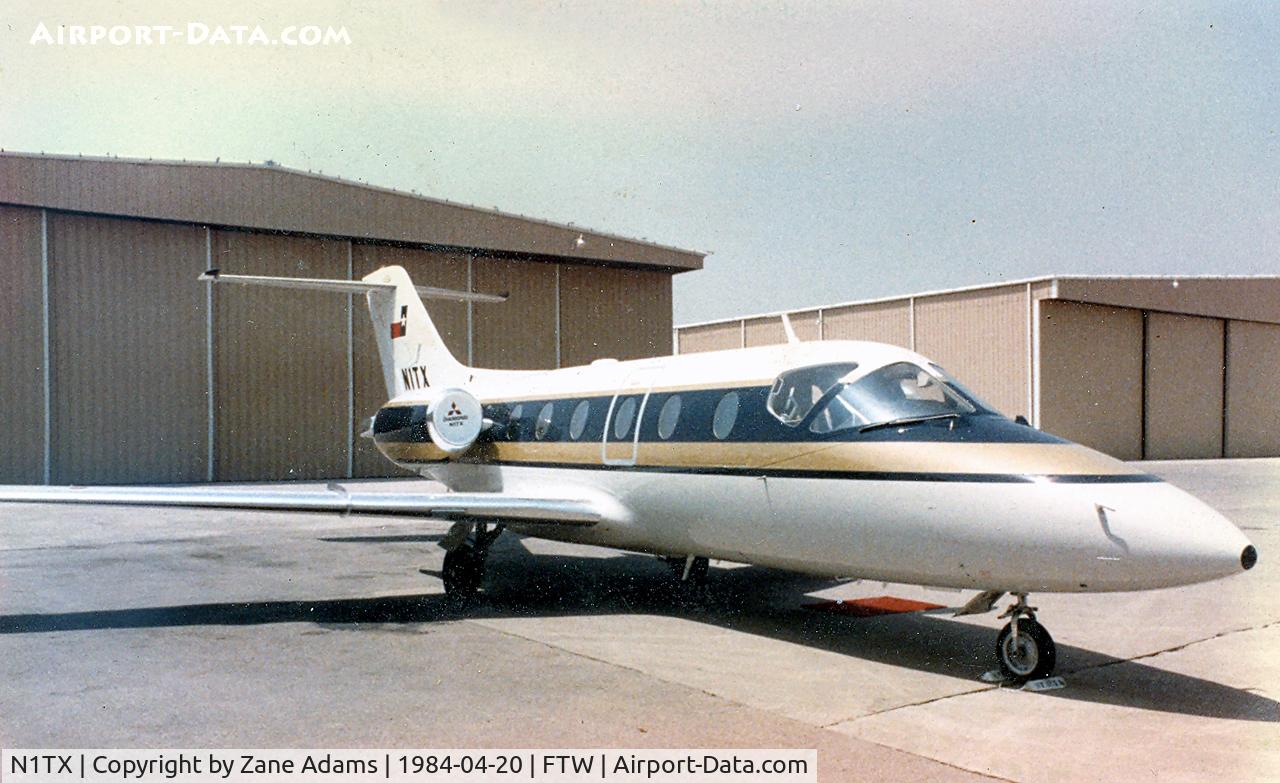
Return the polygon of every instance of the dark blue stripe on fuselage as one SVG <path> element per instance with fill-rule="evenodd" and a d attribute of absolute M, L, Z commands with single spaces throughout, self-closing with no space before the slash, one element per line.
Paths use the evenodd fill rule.
<path fill-rule="evenodd" d="M 855 427 L 824 434 L 811 432 L 807 421 L 796 427 L 786 426 L 766 409 L 769 386 L 652 393 L 648 398 L 640 425 L 641 443 L 770 443 L 909 442 L 1032 443 L 1064 444 L 1068 441 L 989 412 L 894 427 L 884 427 L 861 432 Z M 570 399 L 542 400 L 483 404 L 483 416 L 496 424 L 480 438 L 486 442 L 601 442 L 613 394 Z M 375 418 L 374 435 L 377 442 L 428 442 L 425 405 L 384 407 Z M 723 439 L 714 437 L 712 425 L 717 405 L 730 392 L 739 394 L 738 414 L 731 432 Z M 665 439 L 658 435 L 658 420 L 664 405 L 675 396 L 680 397 L 680 412 L 674 431 Z M 570 438 L 570 421 L 580 402 L 588 403 L 586 423 L 578 438 Z M 537 437 L 537 419 L 548 403 L 552 406 L 550 424 L 541 438 Z M 634 399 L 637 408 L 645 395 L 637 393 L 619 396 L 616 405 L 620 408 L 627 399 Z M 634 423 L 620 440 L 630 441 L 634 435 Z"/>

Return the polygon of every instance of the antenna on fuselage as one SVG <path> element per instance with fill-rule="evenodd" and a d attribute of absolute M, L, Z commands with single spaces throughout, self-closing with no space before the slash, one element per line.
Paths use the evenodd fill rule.
<path fill-rule="evenodd" d="M 787 343 L 797 343 L 801 342 L 794 330 L 789 317 L 788 313 L 782 313 L 781 316 L 783 326 L 787 339 Z"/>

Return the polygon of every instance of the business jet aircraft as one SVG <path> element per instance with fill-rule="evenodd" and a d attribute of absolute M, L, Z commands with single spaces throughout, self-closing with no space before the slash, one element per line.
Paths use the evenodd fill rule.
<path fill-rule="evenodd" d="M 1147 473 L 999 414 L 923 355 L 885 344 L 845 341 L 798 342 L 785 321 L 790 341 L 782 345 L 629 361 L 599 360 L 587 366 L 544 371 L 505 371 L 466 367 L 449 354 L 419 295 L 498 302 L 495 296 L 416 287 L 402 268 L 391 265 L 353 282 L 204 273 L 203 281 L 366 294 L 390 400 L 375 414 L 369 434 L 387 459 L 442 482 L 451 491 L 437 495 L 201 488 L 0 487 L 0 500 L 105 503 L 428 515 L 456 520 L 444 540 L 443 582 L 448 596 L 464 600 L 480 587 L 487 551 L 506 526 L 524 535 L 658 554 L 677 564 L 681 580 L 698 582 L 712 557 L 832 577 L 848 577 L 981 591 L 956 613 L 988 612 L 1006 592 L 1013 597 L 996 644 L 1000 669 L 1010 682 L 1047 677 L 1055 666 L 1055 645 L 1026 600 L 1030 592 L 1100 592 L 1162 588 L 1224 577 L 1253 567 L 1257 551 L 1232 523 L 1196 499 Z"/>

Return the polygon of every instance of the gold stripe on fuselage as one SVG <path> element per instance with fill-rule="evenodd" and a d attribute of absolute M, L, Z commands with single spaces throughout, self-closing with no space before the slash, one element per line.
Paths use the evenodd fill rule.
<path fill-rule="evenodd" d="M 1136 475 L 1142 472 L 1113 458 L 1074 443 L 959 443 L 937 442 L 866 442 L 862 443 L 839 443 L 767 465 L 772 468 L 805 470 L 1048 475 Z"/>
<path fill-rule="evenodd" d="M 766 469 L 829 472 L 946 473 L 1017 475 L 1133 475 L 1142 473 L 1124 463 L 1077 444 L 1021 443 L 875 442 L 853 443 L 643 443 L 636 452 L 636 465 L 644 467 Z M 489 443 L 478 446 L 458 461 L 473 463 L 508 464 L 598 465 L 602 462 L 600 441 L 572 443 Z M 442 462 L 448 456 L 432 443 L 385 443 L 378 446 L 391 460 L 406 462 Z M 610 458 L 631 457 L 631 443 L 610 443 Z"/>

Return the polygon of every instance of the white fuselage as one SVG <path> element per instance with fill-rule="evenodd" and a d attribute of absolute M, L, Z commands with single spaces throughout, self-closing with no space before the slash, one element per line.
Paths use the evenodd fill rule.
<path fill-rule="evenodd" d="M 690 553 L 831 577 L 851 577 L 943 587 L 1020 592 L 1099 592 L 1163 588 L 1225 577 L 1241 571 L 1240 557 L 1249 540 L 1229 521 L 1197 499 L 1166 483 L 1092 485 L 1040 483 L 1019 484 L 750 477 L 448 464 L 424 472 L 448 484 L 471 485 L 477 472 L 497 472 L 506 491 L 537 494 L 553 487 L 572 485 L 609 495 L 630 511 L 630 520 L 608 522 L 588 528 L 513 526 L 522 534 L 666 555 Z"/>
<path fill-rule="evenodd" d="M 485 403 L 562 398 L 568 408 L 589 395 L 608 407 L 603 437 L 594 442 L 503 442 L 484 459 L 405 460 L 406 451 L 387 451 L 388 456 L 455 489 L 545 496 L 571 489 L 574 496 L 595 495 L 617 508 L 619 513 L 592 527 L 515 526 L 525 534 L 669 555 L 692 554 L 825 575 L 980 590 L 1082 592 L 1152 589 L 1209 580 L 1240 572 L 1247 539 L 1230 521 L 1190 495 L 1097 452 L 1041 434 L 1013 437 L 1006 434 L 992 442 L 968 442 L 943 430 L 923 439 L 909 432 L 896 439 L 767 443 L 715 441 L 708 422 L 705 442 L 679 444 L 633 436 L 611 443 L 609 431 L 617 401 L 629 396 L 639 399 L 639 419 L 655 418 L 659 392 L 767 384 L 785 369 L 841 359 L 859 363 L 849 382 L 891 362 L 929 363 L 915 353 L 875 343 L 825 342 L 620 362 L 541 373 L 475 372 L 467 388 Z M 406 397 L 388 405 L 412 405 L 422 398 Z"/>

